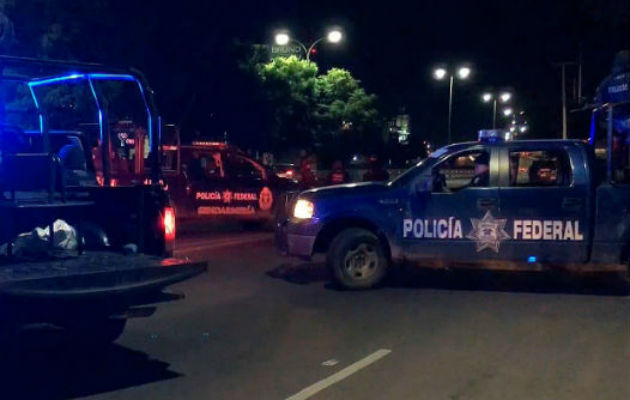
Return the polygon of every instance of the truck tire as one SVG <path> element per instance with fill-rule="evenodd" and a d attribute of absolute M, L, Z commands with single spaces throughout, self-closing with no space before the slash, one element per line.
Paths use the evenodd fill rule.
<path fill-rule="evenodd" d="M 117 319 L 105 317 L 96 319 L 92 318 L 69 324 L 63 327 L 68 330 L 77 343 L 91 347 L 94 346 L 105 346 L 113 342 L 120 337 L 124 330 L 127 320 L 125 319 Z"/>
<path fill-rule="evenodd" d="M 327 256 L 327 264 L 337 281 L 344 287 L 350 289 L 365 289 L 373 287 L 382 281 L 388 270 L 388 260 L 385 252 L 377 236 L 368 230 L 357 228 L 352 228 L 341 231 L 332 241 Z"/>

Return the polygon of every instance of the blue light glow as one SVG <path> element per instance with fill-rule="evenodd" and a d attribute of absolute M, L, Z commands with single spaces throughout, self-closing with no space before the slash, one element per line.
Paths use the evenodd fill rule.
<path fill-rule="evenodd" d="M 152 118 L 150 109 L 145 94 L 144 88 L 140 81 L 136 79 L 135 80 L 137 83 L 142 96 L 142 99 L 144 103 L 147 114 L 148 125 L 149 147 L 152 152 L 153 150 L 153 135 Z"/>
<path fill-rule="evenodd" d="M 590 134 L 590 136 L 589 141 L 591 145 L 594 145 L 595 143 L 596 123 L 596 114 L 594 110 L 591 117 Z"/>
<path fill-rule="evenodd" d="M 71 80 L 83 79 L 86 77 L 85 74 L 69 74 L 71 75 L 62 76 L 51 78 L 46 79 L 34 80 L 27 83 L 31 87 L 35 87 L 48 85 Z"/>
<path fill-rule="evenodd" d="M 527 258 L 527 262 L 530 263 L 536 263 L 537 261 L 537 257 L 535 256 L 530 256 Z"/>
<path fill-rule="evenodd" d="M 99 135 L 102 145 L 104 142 L 104 136 L 103 117 L 103 113 L 101 105 L 96 92 L 95 88 L 91 79 L 88 79 L 88 83 L 94 100 L 98 110 L 99 128 Z"/>
<path fill-rule="evenodd" d="M 39 104 L 37 97 L 34 90 L 32 86 L 29 85 L 29 89 L 34 102 L 36 108 L 39 110 L 40 107 Z"/>
<path fill-rule="evenodd" d="M 41 111 L 38 99 L 33 88 L 29 85 L 29 90 L 31 94 L 33 101 L 38 112 L 39 130 L 41 135 L 44 131 L 44 117 Z"/>
<path fill-rule="evenodd" d="M 114 80 L 135 81 L 139 81 L 133 75 L 125 74 L 97 73 L 82 74 L 76 73 L 72 73 L 72 74 L 50 78 L 44 79 L 38 79 L 28 82 L 29 87 L 34 87 L 50 85 L 73 80 L 93 79 L 96 80 Z"/>
<path fill-rule="evenodd" d="M 100 73 L 72 73 L 67 75 L 43 79 L 37 79 L 27 82 L 36 106 L 39 110 L 39 103 L 34 88 L 41 86 L 45 86 L 75 80 L 87 80 L 98 109 L 99 127 L 101 140 L 104 140 L 103 113 L 95 88 L 92 81 L 95 80 L 116 80 L 137 82 L 147 114 L 147 119 L 149 142 L 149 147 L 153 152 L 153 122 L 151 112 L 142 83 L 138 78 L 130 74 Z M 43 127 L 44 123 L 42 114 L 40 112 L 40 130 L 43 134 Z"/>
<path fill-rule="evenodd" d="M 98 111 L 99 125 L 99 134 L 101 142 L 101 144 L 103 144 L 105 140 L 104 136 L 103 119 L 103 114 L 102 110 L 99 109 Z"/>
<path fill-rule="evenodd" d="M 135 81 L 137 80 L 134 76 L 126 74 L 120 74 L 100 73 L 92 73 L 87 75 L 88 79 L 101 80 L 116 80 Z"/>

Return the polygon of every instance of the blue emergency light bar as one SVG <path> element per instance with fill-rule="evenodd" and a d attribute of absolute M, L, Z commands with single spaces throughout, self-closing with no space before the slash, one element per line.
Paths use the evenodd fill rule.
<path fill-rule="evenodd" d="M 478 141 L 483 142 L 491 142 L 489 143 L 498 142 L 512 140 L 512 133 L 506 130 L 500 129 L 484 129 L 478 131 Z"/>

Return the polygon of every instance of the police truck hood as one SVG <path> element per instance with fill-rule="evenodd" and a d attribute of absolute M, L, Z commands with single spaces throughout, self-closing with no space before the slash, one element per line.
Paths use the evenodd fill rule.
<path fill-rule="evenodd" d="M 388 190 L 390 186 L 385 182 L 364 182 L 360 183 L 352 183 L 322 187 L 308 190 L 301 193 L 300 197 L 304 197 L 312 199 L 319 199 L 331 197 L 348 196 L 358 196 L 383 192 Z"/>

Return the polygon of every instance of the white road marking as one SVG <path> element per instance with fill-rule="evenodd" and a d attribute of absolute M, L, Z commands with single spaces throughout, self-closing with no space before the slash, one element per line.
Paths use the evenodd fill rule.
<path fill-rule="evenodd" d="M 303 389 L 299 392 L 285 399 L 286 400 L 304 400 L 309 398 L 330 386 L 346 378 L 391 353 L 391 350 L 387 349 L 380 349 L 375 352 L 328 377 L 315 383 L 314 384 Z"/>
<path fill-rule="evenodd" d="M 335 359 L 330 359 L 325 361 L 320 365 L 325 366 L 333 366 L 339 363 L 339 361 Z"/>

